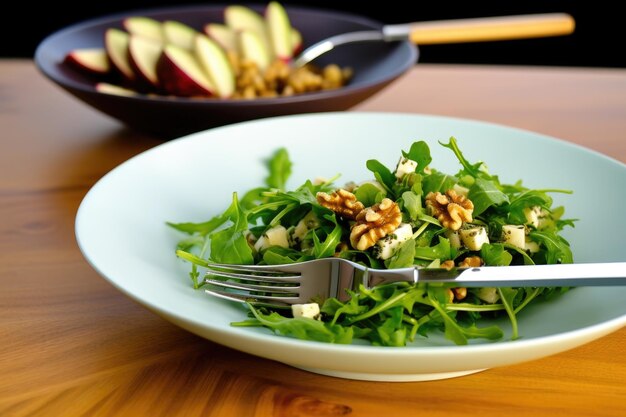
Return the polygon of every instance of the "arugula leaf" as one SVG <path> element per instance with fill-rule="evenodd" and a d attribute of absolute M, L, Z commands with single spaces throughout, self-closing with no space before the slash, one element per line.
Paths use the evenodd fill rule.
<path fill-rule="evenodd" d="M 226 220 L 223 214 L 214 217 L 208 221 L 200 223 L 192 223 L 188 222 L 184 223 L 178 223 L 166 222 L 167 225 L 179 231 L 189 234 L 198 234 L 204 236 L 210 233 L 214 230 L 221 226 Z"/>
<path fill-rule="evenodd" d="M 416 246 L 414 239 L 409 239 L 401 244 L 394 255 L 387 261 L 386 260 L 385 264 L 388 269 L 402 268 L 409 267 L 414 265 L 415 251 Z"/>
<path fill-rule="evenodd" d="M 452 249 L 449 240 L 443 236 L 439 236 L 439 242 L 437 245 L 425 247 L 415 247 L 415 258 L 429 260 L 441 259 L 442 260 L 452 259 Z"/>
<path fill-rule="evenodd" d="M 275 265 L 290 264 L 296 262 L 296 260 L 302 257 L 301 252 L 291 249 L 284 248 L 277 246 L 272 246 L 267 249 L 263 254 L 263 260 L 265 264 L 270 265 Z"/>
<path fill-rule="evenodd" d="M 433 170 L 431 174 L 423 176 L 422 183 L 423 194 L 427 195 L 431 192 L 444 192 L 453 187 L 457 182 L 457 178 L 453 176 L 441 173 Z"/>
<path fill-rule="evenodd" d="M 353 336 L 353 328 L 329 324 L 319 320 L 301 317 L 293 318 L 287 318 L 275 312 L 268 314 L 264 314 L 258 310 L 250 303 L 246 303 L 257 320 L 259 325 L 266 327 L 277 333 L 305 340 L 311 340 L 331 343 L 348 344 L 352 342 Z M 247 326 L 254 325 L 257 323 L 248 321 L 231 323 L 234 326 Z"/>
<path fill-rule="evenodd" d="M 455 311 L 450 311 L 445 309 L 447 287 L 439 287 L 429 286 L 428 296 L 430 301 L 435 309 L 443 319 L 445 330 L 445 337 L 458 345 L 466 345 L 469 338 L 484 338 L 490 340 L 496 340 L 502 338 L 503 334 L 501 329 L 496 326 L 491 326 L 483 328 L 479 328 L 474 325 L 467 327 L 460 326 L 454 318 Z"/>
<path fill-rule="evenodd" d="M 240 205 L 243 209 L 247 210 L 252 208 L 262 203 L 265 199 L 263 193 L 267 191 L 268 189 L 264 187 L 258 187 L 248 191 L 244 195 L 240 200 Z"/>
<path fill-rule="evenodd" d="M 323 242 L 320 242 L 319 238 L 316 233 L 313 233 L 314 247 L 313 255 L 317 258 L 322 258 L 331 257 L 335 252 L 336 247 L 338 246 L 341 241 L 343 230 L 341 226 L 337 221 L 334 212 L 332 215 L 325 216 L 323 217 L 327 219 L 334 223 L 334 227 L 332 231 L 328 234 Z"/>
<path fill-rule="evenodd" d="M 549 264 L 564 263 L 573 263 L 573 256 L 569 244 L 565 239 L 558 235 L 553 231 L 545 231 L 531 231 L 529 235 L 532 240 L 539 242 L 541 242 L 546 249 L 546 262 Z"/>
<path fill-rule="evenodd" d="M 465 172 L 463 173 L 470 175 L 475 178 L 485 176 L 489 177 L 483 169 L 485 163 L 480 162 L 473 164 L 469 163 L 465 158 L 459 148 L 455 137 L 450 137 L 449 142 L 446 144 L 440 141 L 439 143 L 443 146 L 452 150 L 455 155 L 463 167 Z"/>
<path fill-rule="evenodd" d="M 514 340 L 519 337 L 518 331 L 518 327 L 516 313 L 514 307 L 514 299 L 518 294 L 518 290 L 513 288 L 497 288 L 498 293 L 508 315 L 511 323 L 512 329 L 512 339 Z"/>
<path fill-rule="evenodd" d="M 414 161 L 418 164 L 417 168 L 417 172 L 423 173 L 425 168 L 431 163 L 432 159 L 429 146 L 423 141 L 413 142 L 409 152 L 402 151 L 403 156 L 409 159 Z"/>
<path fill-rule="evenodd" d="M 369 207 L 375 204 L 380 202 L 387 194 L 385 190 L 378 186 L 370 182 L 367 182 L 357 187 L 354 193 L 358 201 L 362 202 L 365 207 Z"/>
<path fill-rule="evenodd" d="M 403 325 L 403 310 L 402 306 L 392 308 L 388 309 L 385 313 L 386 318 L 380 325 L 376 326 L 376 335 L 378 336 L 375 340 L 376 344 L 379 344 L 383 346 L 405 346 L 407 337 L 406 329 Z"/>
<path fill-rule="evenodd" d="M 367 169 L 374 173 L 375 177 L 380 184 L 384 187 L 389 194 L 392 194 L 392 192 L 396 179 L 395 175 L 385 166 L 377 160 L 367 160 L 366 165 Z"/>
<path fill-rule="evenodd" d="M 474 206 L 473 216 L 476 217 L 483 213 L 488 207 L 500 205 L 509 201 L 508 196 L 498 189 L 496 185 L 493 181 L 480 178 L 477 178 L 476 180 L 469 190 L 468 198 L 473 202 Z"/>
<path fill-rule="evenodd" d="M 286 183 L 291 174 L 291 170 L 292 164 L 289 158 L 288 151 L 284 148 L 280 148 L 268 162 L 269 175 L 266 179 L 266 183 L 268 187 L 283 190 L 285 189 Z"/>
<path fill-rule="evenodd" d="M 253 264 L 254 260 L 252 250 L 245 237 L 244 233 L 248 228 L 248 224 L 246 212 L 241 209 L 238 203 L 237 194 L 233 192 L 233 199 L 231 205 L 223 215 L 228 221 L 232 222 L 232 226 L 226 228 L 216 232 L 211 235 L 211 250 L 210 257 L 214 262 L 232 264 Z"/>
<path fill-rule="evenodd" d="M 402 194 L 401 198 L 403 203 L 403 207 L 409 215 L 409 218 L 414 221 L 417 220 L 420 215 L 423 211 L 422 203 L 420 197 L 412 191 L 407 191 Z"/>
<path fill-rule="evenodd" d="M 492 244 L 485 244 L 481 247 L 480 254 L 482 258 L 486 265 L 493 266 L 509 266 L 513 258 L 511 254 L 504 249 L 504 245 L 499 243 L 494 243 Z"/>

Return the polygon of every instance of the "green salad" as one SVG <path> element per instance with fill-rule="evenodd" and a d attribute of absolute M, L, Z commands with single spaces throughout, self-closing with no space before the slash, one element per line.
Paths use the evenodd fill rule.
<path fill-rule="evenodd" d="M 559 234 L 564 227 L 574 227 L 574 219 L 563 219 L 564 207 L 554 207 L 550 193 L 572 193 L 562 189 L 528 189 L 519 181 L 514 184 L 502 184 L 497 175 L 489 172 L 485 163 L 467 161 L 453 137 L 447 142 L 438 144 L 450 150 L 461 165 L 457 173 L 447 173 L 436 170 L 427 142 L 417 141 L 400 153 L 398 164 L 391 168 L 374 159 L 364 162 L 374 178 L 360 183 L 334 184 L 338 179 L 307 181 L 294 190 L 285 189 L 293 167 L 286 149 L 278 149 L 267 163 L 269 173 L 264 186 L 250 190 L 240 196 L 234 192 L 229 208 L 203 223 L 167 223 L 187 236 L 178 242 L 176 255 L 191 264 L 190 278 L 195 289 L 206 286 L 201 277 L 203 267 L 209 263 L 278 265 L 328 257 L 340 257 L 374 268 L 402 268 L 407 267 L 440 268 L 573 263 L 569 243 Z M 565 292 L 568 288 L 460 288 L 447 284 L 403 283 L 348 290 L 349 300 L 344 302 L 334 298 L 283 308 L 250 301 L 248 318 L 231 324 L 235 326 L 263 326 L 280 335 L 332 343 L 350 343 L 357 339 L 383 346 L 402 346 L 440 331 L 453 343 L 463 345 L 473 338 L 497 340 L 504 336 L 500 326 L 486 324 L 486 319 L 504 317 L 510 320 L 513 340 L 519 337 L 517 317 L 525 307 L 539 300 L 546 300 Z"/>

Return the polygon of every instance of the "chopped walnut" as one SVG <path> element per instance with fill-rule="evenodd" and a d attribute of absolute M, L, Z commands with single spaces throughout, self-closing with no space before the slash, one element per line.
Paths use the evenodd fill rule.
<path fill-rule="evenodd" d="M 455 287 L 451 289 L 455 300 L 463 300 L 467 295 L 467 288 L 463 287 Z"/>
<path fill-rule="evenodd" d="M 439 220 L 443 227 L 452 230 L 459 230 L 464 222 L 471 222 L 474 206 L 471 200 L 462 195 L 458 195 L 452 188 L 444 194 L 431 192 L 426 196 L 425 203 L 431 215 Z"/>
<path fill-rule="evenodd" d="M 317 201 L 323 206 L 333 211 L 346 219 L 354 220 L 359 213 L 364 209 L 364 205 L 356 199 L 356 196 L 352 193 L 343 189 L 339 189 L 331 194 L 323 192 L 318 192 L 316 195 Z"/>
<path fill-rule="evenodd" d="M 478 256 L 469 256 L 459 263 L 458 266 L 459 268 L 463 268 L 480 267 L 483 263 L 482 259 Z M 455 300 L 463 300 L 467 295 L 467 288 L 463 287 L 458 287 L 456 288 L 452 288 Z"/>
<path fill-rule="evenodd" d="M 453 269 L 455 265 L 453 260 L 446 260 L 440 264 L 440 268 L 444 269 L 449 270 Z"/>
<path fill-rule="evenodd" d="M 388 198 L 384 198 L 381 202 L 372 206 L 362 210 L 356 217 L 356 223 L 351 227 L 350 240 L 352 247 L 358 250 L 365 250 L 373 246 L 376 242 L 397 229 L 401 223 L 402 219 L 402 215 L 399 206 L 393 201 Z"/>
<path fill-rule="evenodd" d="M 461 268 L 465 268 L 480 267 L 483 263 L 482 259 L 478 256 L 468 256 L 457 265 Z"/>

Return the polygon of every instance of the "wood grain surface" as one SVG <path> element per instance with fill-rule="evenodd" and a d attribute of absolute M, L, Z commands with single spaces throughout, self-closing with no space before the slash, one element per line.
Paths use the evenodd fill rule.
<path fill-rule="evenodd" d="M 419 383 L 382 383 L 344 380 L 313 374 L 226 348 L 188 333 L 157 316 L 122 295 L 96 273 L 82 257 L 74 237 L 74 217 L 80 201 L 93 184 L 115 166 L 142 151 L 160 144 L 160 140 L 132 131 L 85 106 L 45 79 L 29 60 L 0 60 L 0 417 L 47 416 L 188 416 L 435 416 L 626 416 L 626 328 L 578 348 L 540 360 L 485 371 L 461 378 Z M 440 114 L 479 119 L 529 129 L 578 143 L 626 163 L 626 70 L 419 65 L 380 94 L 359 106 L 358 110 Z"/>

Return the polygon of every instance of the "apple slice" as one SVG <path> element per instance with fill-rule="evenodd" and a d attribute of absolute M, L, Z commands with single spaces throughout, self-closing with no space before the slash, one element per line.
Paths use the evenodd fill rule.
<path fill-rule="evenodd" d="M 157 75 L 157 63 L 161 55 L 164 45 L 160 42 L 152 40 L 136 35 L 131 35 L 128 48 L 131 66 L 136 74 L 141 83 L 149 87 L 158 89 L 160 85 L 159 79 Z"/>
<path fill-rule="evenodd" d="M 124 28 L 129 34 L 139 36 L 163 43 L 165 40 L 161 23 L 151 18 L 140 16 L 135 16 L 124 19 L 122 24 Z"/>
<path fill-rule="evenodd" d="M 194 40 L 198 32 L 198 31 L 183 23 L 176 21 L 164 21 L 162 26 L 166 41 L 167 42 L 186 49 L 191 50 L 194 48 Z"/>
<path fill-rule="evenodd" d="M 239 52 L 238 51 L 237 33 L 231 28 L 223 24 L 214 23 L 210 23 L 204 26 L 204 32 L 212 39 L 216 42 L 223 48 L 227 51 Z"/>
<path fill-rule="evenodd" d="M 122 96 L 134 96 L 138 94 L 137 92 L 131 89 L 112 84 L 101 82 L 95 85 L 96 90 L 101 93 L 117 95 Z"/>
<path fill-rule="evenodd" d="M 256 64 L 260 70 L 265 70 L 269 65 L 271 61 L 270 55 L 266 45 L 261 38 L 256 32 L 249 30 L 244 30 L 239 33 L 239 44 L 242 57 L 256 63 Z"/>
<path fill-rule="evenodd" d="M 211 96 L 215 93 L 215 88 L 209 77 L 205 73 L 201 66 L 193 54 L 184 48 L 171 44 L 165 46 L 157 64 L 157 74 L 163 88 L 169 93 L 178 96 Z"/>
<path fill-rule="evenodd" d="M 133 81 L 136 77 L 130 63 L 129 59 L 128 46 L 130 38 L 129 34 L 121 30 L 114 28 L 109 28 L 105 33 L 105 48 L 108 56 L 114 68 L 116 68 L 126 80 Z"/>
<path fill-rule="evenodd" d="M 202 34 L 197 34 L 195 41 L 195 49 L 198 60 L 209 76 L 215 88 L 216 94 L 223 98 L 230 97 L 235 90 L 235 75 L 231 65 L 223 49 L 214 41 Z"/>
<path fill-rule="evenodd" d="M 224 15 L 224 20 L 225 24 L 236 32 L 247 31 L 251 31 L 256 33 L 264 44 L 264 50 L 268 51 L 271 55 L 272 51 L 268 36 L 268 33 L 265 21 L 261 15 L 248 7 L 239 5 L 232 5 L 225 8 Z"/>
<path fill-rule="evenodd" d="M 97 75 L 105 75 L 109 73 L 111 68 L 108 56 L 105 50 L 101 48 L 85 48 L 83 49 L 76 49 L 69 52 L 65 58 L 65 62 L 82 71 Z"/>
<path fill-rule="evenodd" d="M 282 5 L 275 1 L 271 1 L 268 5 L 265 14 L 270 43 L 274 54 L 277 58 L 287 62 L 293 57 L 292 34 L 290 21 L 286 11 Z"/>
<path fill-rule="evenodd" d="M 303 39 L 301 33 L 296 29 L 292 27 L 291 30 L 291 42 L 293 50 L 292 55 L 294 57 L 298 55 L 303 49 Z"/>

